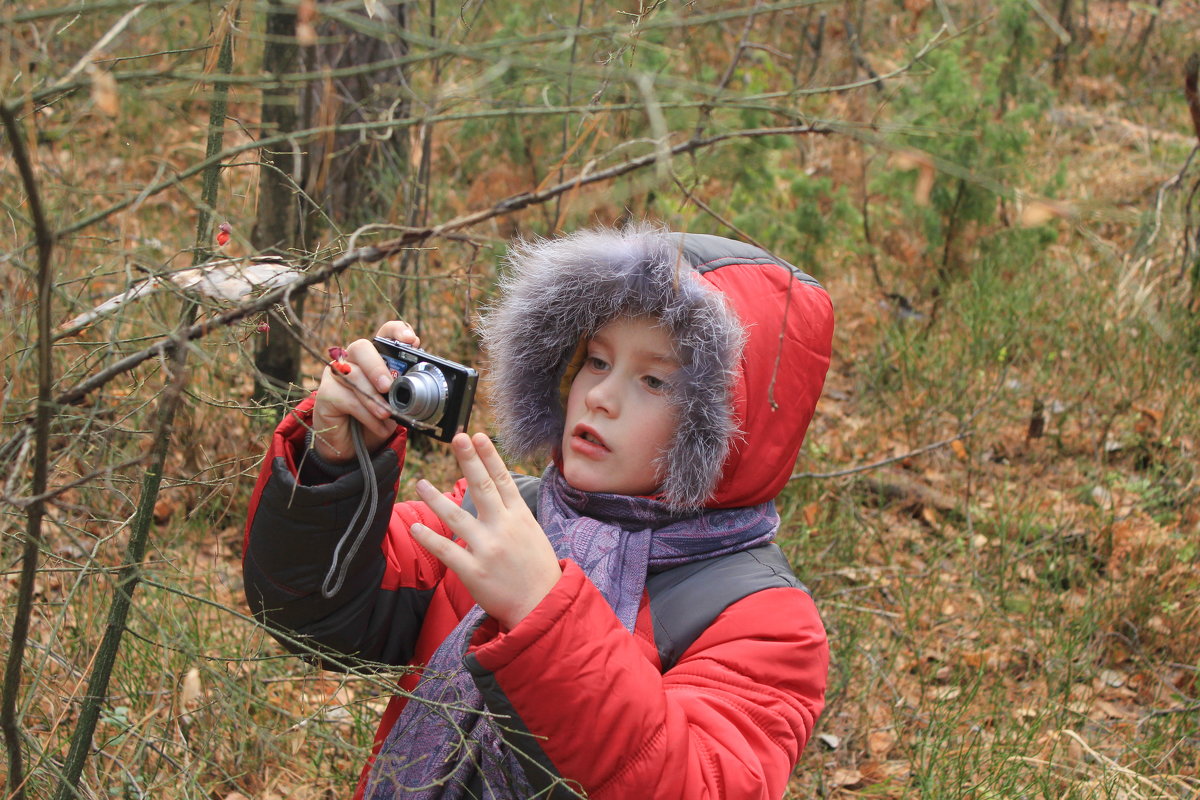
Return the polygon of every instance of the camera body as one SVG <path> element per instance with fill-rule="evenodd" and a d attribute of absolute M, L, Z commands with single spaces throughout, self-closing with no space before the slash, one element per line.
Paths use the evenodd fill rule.
<path fill-rule="evenodd" d="M 410 430 L 417 431 L 448 443 L 457 432 L 464 430 L 469 420 L 478 378 L 477 370 L 384 337 L 376 337 L 373 343 L 390 370 L 394 380 L 385 397 L 393 418 Z"/>

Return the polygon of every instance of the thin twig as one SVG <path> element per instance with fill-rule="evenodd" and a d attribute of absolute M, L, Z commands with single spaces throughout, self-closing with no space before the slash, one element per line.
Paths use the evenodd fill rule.
<path fill-rule="evenodd" d="M 883 78 L 878 75 L 862 50 L 857 30 L 853 23 L 848 18 L 844 23 L 847 33 L 847 37 L 854 60 L 869 76 L 869 82 L 879 92 L 883 92 Z"/>
<path fill-rule="evenodd" d="M 1148 712 L 1143 718 L 1139 720 L 1139 724 L 1144 721 L 1152 718 L 1177 714 L 1192 713 L 1200 710 L 1200 702 L 1196 702 L 1188 705 L 1159 709 L 1154 709 Z"/>
<path fill-rule="evenodd" d="M 715 105 L 719 100 L 720 96 L 727 88 L 748 45 L 748 39 L 757 15 L 763 6 L 761 0 L 754 7 L 745 21 L 738 44 L 735 48 L 724 73 L 718 82 L 712 96 L 712 103 L 702 106 L 693 133 L 694 138 L 702 135 Z"/>
<path fill-rule="evenodd" d="M 209 333 L 271 308 L 286 296 L 306 290 L 310 286 L 323 283 L 358 263 L 372 263 L 432 239 L 443 238 L 464 228 L 547 201 L 577 187 L 614 179 L 655 163 L 660 156 L 657 151 L 600 171 L 573 178 L 542 190 L 512 195 L 487 208 L 467 214 L 434 226 L 406 229 L 400 237 L 375 245 L 349 251 L 324 267 L 310 270 L 292 284 L 269 291 L 253 301 L 231 309 L 190 327 L 177 337 L 167 337 L 110 365 L 55 397 L 52 404 L 59 406 L 74 404 L 113 379 L 150 359 L 169 355 L 178 345 L 201 338 Z M 833 129 L 815 124 L 734 131 L 686 141 L 669 149 L 668 154 L 672 157 L 734 139 L 781 135 L 829 134 Z"/>
<path fill-rule="evenodd" d="M 35 449 L 31 492 L 35 496 L 43 494 L 48 483 L 50 400 L 53 382 L 51 354 L 51 307 L 53 280 L 50 263 L 55 238 L 45 217 L 23 131 L 6 103 L 0 100 L 0 118 L 7 133 L 26 194 L 37 242 L 37 338 L 38 400 L 34 424 Z M 35 574 L 42 536 L 43 502 L 33 502 L 27 509 L 26 537 L 22 554 L 22 568 L 13 620 L 13 627 L 0 702 L 0 731 L 4 736 L 8 759 L 8 782 L 13 800 L 21 800 L 25 797 L 21 732 L 18 722 L 17 701 L 21 685 L 21 672 L 31 616 Z"/>
<path fill-rule="evenodd" d="M 236 155 L 280 144 L 293 144 L 295 139 L 335 132 L 357 132 L 361 134 L 389 128 L 405 128 L 418 124 L 418 120 L 389 120 L 384 121 L 318 126 L 290 133 L 264 137 L 227 148 L 215 156 L 206 158 L 169 177 L 145 188 L 134 197 L 126 198 L 94 213 L 63 226 L 57 233 L 60 237 L 79 232 L 119 212 L 145 201 L 149 197 L 177 187 L 183 181 L 204 171 L 214 163 L 220 163 Z M 592 106 L 562 107 L 537 107 L 504 108 L 466 113 L 446 113 L 428 117 L 429 123 L 458 122 L 469 120 L 506 119 L 516 116 L 550 116 L 567 113 L 589 113 L 640 110 L 645 106 L 638 102 L 608 105 L 600 108 Z M 701 105 L 701 100 L 664 105 L 664 108 L 687 108 Z M 767 106 L 756 107 L 765 110 L 774 110 Z"/>
<path fill-rule="evenodd" d="M 172 351 L 172 364 L 164 369 L 169 381 L 159 398 L 156 431 L 149 457 L 150 463 L 143 477 L 141 494 L 134 516 L 121 570 L 114 586 L 103 637 L 95 653 L 95 660 L 55 793 L 55 800 L 68 800 L 79 795 L 77 787 L 90 751 L 101 708 L 105 702 L 109 684 L 141 574 L 167 458 L 172 442 L 175 417 L 184 396 L 189 348 L 180 345 Z M 194 264 L 208 260 L 213 224 L 208 210 L 216 205 L 219 193 L 219 173 L 222 166 L 218 160 L 204 174 L 201 209 L 197 229 Z M 228 87 L 219 87 L 210 110 L 205 154 L 210 158 L 222 150 Z M 223 36 L 216 68 L 223 74 L 231 72 L 233 60 L 233 31 L 236 6 L 226 8 L 225 20 L 228 26 Z M 194 322 L 197 307 L 195 299 L 185 299 L 180 330 Z"/>
<path fill-rule="evenodd" d="M 748 233 L 739 227 L 730 220 L 719 213 L 685 186 L 676 174 L 672 172 L 672 178 L 677 187 L 684 195 L 686 200 L 692 203 L 714 219 L 734 233 L 743 241 L 769 253 L 767 248 Z"/>
<path fill-rule="evenodd" d="M 685 187 L 679 179 L 673 175 L 677 186 L 689 200 L 733 231 L 744 241 L 757 247 L 782 264 L 791 263 L 782 259 L 741 229 L 723 217 Z M 792 292 L 788 290 L 778 337 L 778 346 L 767 391 L 767 400 L 772 410 L 778 410 L 778 405 L 775 399 L 775 387 L 782 358 L 787 323 L 792 301 Z M 789 270 L 789 282 L 795 279 L 795 270 Z"/>
<path fill-rule="evenodd" d="M 39 494 L 26 497 L 15 497 L 6 492 L 0 495 L 0 500 L 21 508 L 27 508 L 36 503 L 45 503 L 76 487 L 84 485 L 96 479 L 142 463 L 146 460 L 147 456 L 143 455 L 135 458 L 129 459 L 113 466 L 97 469 L 77 479 Z"/>
<path fill-rule="evenodd" d="M 935 0 L 935 3 L 942 17 L 944 25 L 951 34 L 958 34 L 958 27 L 955 23 L 946 4 L 945 0 Z"/>
<path fill-rule="evenodd" d="M 557 178 L 560 183 L 563 179 L 565 162 L 570 155 L 578 145 L 582 138 L 578 138 L 576 144 L 569 147 L 567 143 L 568 138 L 571 115 L 567 114 L 563 116 L 560 146 L 561 157 L 557 169 Z M 568 60 L 569 64 L 565 86 L 565 104 L 570 105 L 573 99 L 573 91 L 577 64 L 578 36 L 572 36 Z M 556 200 L 552 216 L 551 231 L 557 231 L 561 219 L 562 203 L 561 194 Z M 585 0 L 579 0 L 576 11 L 575 29 L 581 29 L 585 7 Z"/>
<path fill-rule="evenodd" d="M 118 35 L 125 29 L 131 20 L 141 12 L 146 7 L 147 3 L 142 3 L 129 11 L 115 22 L 111 28 L 82 56 L 78 59 L 74 66 L 47 91 L 61 91 L 62 87 L 72 82 L 79 73 L 92 66 L 95 55 L 102 50 Z"/>
<path fill-rule="evenodd" d="M 303 131 L 261 138 L 226 149 L 214 159 L 206 159 L 190 166 L 171 178 L 147 187 L 135 198 L 127 198 L 64 226 L 58 233 L 63 236 L 83 230 L 155 194 L 177 186 L 180 181 L 202 172 L 212 163 L 248 151 L 281 144 L 293 144 L 298 137 L 309 137 L 336 131 L 367 133 L 372 131 L 410 127 L 417 124 L 494 119 L 508 119 L 515 116 L 543 116 L 575 113 L 590 114 L 644 109 L 643 103 L 620 103 L 599 107 L 594 105 L 549 107 L 539 106 L 493 109 L 463 113 L 444 113 L 425 118 L 404 120 L 386 119 L 381 121 L 313 127 Z M 942 26 L 907 63 L 878 77 L 834 86 L 753 96 L 755 103 L 774 98 L 794 99 L 806 95 L 849 92 L 907 72 L 930 52 L 945 42 L 946 27 Z M 709 99 L 662 104 L 663 108 L 681 109 L 704 107 Z M 687 83 L 679 87 L 695 92 L 703 92 L 708 88 L 703 85 Z M 763 12 L 792 7 L 791 3 L 762 6 Z M 262 78 L 248 77 L 240 82 L 263 86 Z M 767 105 L 746 106 L 776 113 L 781 109 Z M 953 165 L 937 163 L 939 169 L 953 173 Z M 981 181 L 994 191 L 1005 193 L 1004 188 Z M 478 52 L 467 49 L 460 55 L 478 57 Z M 544 66 L 542 62 L 534 62 L 525 66 L 535 67 Z M 726 102 L 728 107 L 741 107 L 740 103 Z M 196 75 L 196 80 L 209 80 L 208 76 Z M 212 75 L 211 79 L 215 84 L 222 79 Z M 390 62 L 377 62 L 376 68 Z M 746 15 L 742 13 L 729 16 L 734 18 Z M 709 21 L 696 18 L 693 22 Z M 710 15 L 714 21 L 720 15 Z M 849 132 L 849 126 L 844 126 L 844 132 Z M 864 142 L 869 139 L 860 134 Z"/>
<path fill-rule="evenodd" d="M 973 431 L 968 430 L 953 437 L 927 445 L 912 451 L 865 465 L 827 473 L 804 472 L 792 474 L 788 480 L 794 480 L 807 478 L 816 479 L 826 479 L 842 477 L 872 470 L 944 447 L 973 435 Z"/>
<path fill-rule="evenodd" d="M 134 516 L 123 565 L 113 588 L 113 594 L 103 638 L 96 652 L 93 666 L 55 796 L 55 800 L 68 800 L 78 795 L 77 785 L 89 752 L 102 705 L 106 700 L 108 685 L 115 663 L 119 646 L 125 630 L 134 592 L 141 579 L 141 571 L 150 532 L 153 526 L 154 507 L 171 442 L 175 414 L 182 398 L 186 374 L 187 347 L 174 350 L 173 375 L 160 397 L 151 466 L 146 470 L 139 504 Z"/>
<path fill-rule="evenodd" d="M 1070 34 L 1046 9 L 1038 0 L 1025 0 L 1038 16 L 1054 34 L 1058 38 L 1060 43 L 1065 46 L 1071 43 L 1072 38 Z"/>

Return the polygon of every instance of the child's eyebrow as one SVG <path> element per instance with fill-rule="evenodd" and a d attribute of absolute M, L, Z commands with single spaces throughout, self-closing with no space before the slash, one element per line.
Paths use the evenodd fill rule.
<path fill-rule="evenodd" d="M 673 352 L 667 353 L 654 349 L 637 347 L 633 353 L 638 359 L 650 362 L 655 365 L 678 369 L 682 366 L 682 362 Z M 607 348 L 613 347 L 602 333 L 598 333 L 589 338 L 589 344 L 594 343 Z"/>
<path fill-rule="evenodd" d="M 672 354 L 664 355 L 655 351 L 639 351 L 638 355 L 657 365 L 673 368 L 678 368 L 682 365 L 679 359 Z"/>

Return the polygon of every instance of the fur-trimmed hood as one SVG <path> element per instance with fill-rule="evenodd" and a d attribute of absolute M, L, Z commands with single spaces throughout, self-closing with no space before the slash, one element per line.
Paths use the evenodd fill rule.
<path fill-rule="evenodd" d="M 712 235 L 674 233 L 648 225 L 622 229 L 587 229 L 559 239 L 518 242 L 510 252 L 498 303 L 485 314 L 481 330 L 491 364 L 492 402 L 501 445 L 509 455 L 522 460 L 554 454 L 561 442 L 565 417 L 563 384 L 580 342 L 620 315 L 648 315 L 658 318 L 672 334 L 682 366 L 670 393 L 678 408 L 679 426 L 664 458 L 663 500 L 680 509 L 753 505 L 775 497 L 789 477 L 823 384 L 830 357 L 833 320 L 830 298 L 814 279 L 756 247 Z"/>

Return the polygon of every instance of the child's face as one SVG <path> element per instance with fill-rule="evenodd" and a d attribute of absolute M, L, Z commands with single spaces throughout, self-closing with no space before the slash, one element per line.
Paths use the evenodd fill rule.
<path fill-rule="evenodd" d="M 562 447 L 563 475 L 571 486 L 584 491 L 642 496 L 653 494 L 662 480 L 655 463 L 666 449 L 675 431 L 675 413 L 667 395 L 668 383 L 680 366 L 675 356 L 669 332 L 649 317 L 622 317 L 611 322 L 599 330 L 587 344 L 585 362 L 574 379 L 568 395 Z"/>

